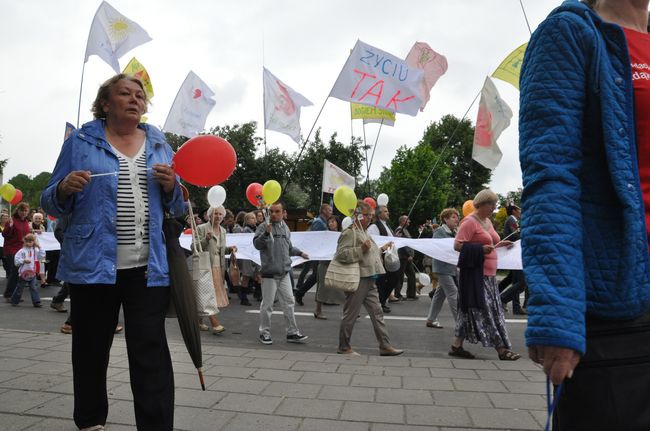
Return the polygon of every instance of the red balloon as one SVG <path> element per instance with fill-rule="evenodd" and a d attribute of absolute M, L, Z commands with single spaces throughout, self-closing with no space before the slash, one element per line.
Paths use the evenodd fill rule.
<path fill-rule="evenodd" d="M 55 221 L 56 219 L 57 218 L 51 215 L 47 215 L 47 218 L 52 221 Z"/>
<path fill-rule="evenodd" d="M 371 197 L 367 197 L 362 200 L 372 207 L 373 210 L 376 209 L 377 205 L 376 201 Z"/>
<path fill-rule="evenodd" d="M 263 197 L 262 192 L 263 186 L 259 183 L 250 183 L 246 190 L 246 196 L 248 200 L 253 206 L 258 207 L 263 206 Z"/>
<path fill-rule="evenodd" d="M 184 180 L 194 185 L 207 187 L 219 184 L 227 180 L 236 167 L 237 157 L 235 151 L 229 142 L 220 137 L 212 135 L 200 135 L 192 138 L 182 145 L 173 157 L 173 166 L 176 173 Z"/>
<path fill-rule="evenodd" d="M 22 191 L 18 189 L 16 189 L 16 193 L 14 197 L 10 202 L 11 205 L 15 205 L 22 201 L 23 195 Z"/>
<path fill-rule="evenodd" d="M 186 234 L 190 234 L 192 233 L 192 229 L 190 228 L 186 228 L 188 229 L 185 229 L 183 233 Z"/>

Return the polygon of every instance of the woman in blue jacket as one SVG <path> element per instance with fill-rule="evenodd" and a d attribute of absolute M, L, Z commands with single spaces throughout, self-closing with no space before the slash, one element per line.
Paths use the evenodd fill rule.
<path fill-rule="evenodd" d="M 650 38 L 648 34 L 648 0 L 593 0 L 586 3 L 569 0 L 553 12 L 538 28 L 530 41 L 522 67 L 520 105 L 520 157 L 523 175 L 522 254 L 525 274 L 530 290 L 528 327 L 526 334 L 530 357 L 540 363 L 554 384 L 564 383 L 555 418 L 556 429 L 623 430 L 650 429 L 650 303 L 650 267 L 647 218 L 650 211 L 650 76 Z"/>
<path fill-rule="evenodd" d="M 69 283 L 71 296 L 72 356 L 74 391 L 74 420 L 79 429 L 102 430 L 108 413 L 106 377 L 110 349 L 121 305 L 124 311 L 126 338 L 137 428 L 144 430 L 173 430 L 174 392 L 173 372 L 164 327 L 164 320 L 170 297 L 165 242 L 161 229 L 165 210 L 175 217 L 181 216 L 185 210 L 179 183 L 171 167 L 172 151 L 159 130 L 139 122 L 148 102 L 142 83 L 136 78 L 119 73 L 100 87 L 92 109 L 95 119 L 73 133 L 63 146 L 50 181 L 41 197 L 41 205 L 55 217 L 69 216 L 69 223 L 64 235 L 58 271 L 59 277 Z"/>

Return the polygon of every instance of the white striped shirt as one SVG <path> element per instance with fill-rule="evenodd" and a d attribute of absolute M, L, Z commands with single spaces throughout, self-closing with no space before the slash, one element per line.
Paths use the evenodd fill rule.
<path fill-rule="evenodd" d="M 117 240 L 117 269 L 133 268 L 147 265 L 149 254 L 149 218 L 146 157 L 146 145 L 144 142 L 135 157 L 129 157 L 121 153 L 114 146 L 113 148 L 119 160 L 119 172 L 118 177 L 116 230 Z"/>

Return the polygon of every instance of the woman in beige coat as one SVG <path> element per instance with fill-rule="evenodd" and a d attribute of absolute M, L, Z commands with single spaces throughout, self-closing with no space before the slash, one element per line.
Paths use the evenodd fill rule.
<path fill-rule="evenodd" d="M 197 235 L 201 243 L 202 249 L 209 251 L 217 308 L 223 308 L 229 305 L 228 295 L 225 286 L 225 273 L 226 269 L 225 258 L 226 255 L 237 251 L 236 246 L 226 247 L 226 231 L 220 226 L 226 212 L 224 206 L 215 207 L 208 208 L 208 222 L 197 226 Z M 215 314 L 209 317 L 212 327 L 212 333 L 217 334 L 222 332 L 226 329 L 219 322 Z M 201 321 L 200 326 L 202 330 L 209 330 Z"/>
<path fill-rule="evenodd" d="M 376 277 L 385 273 L 381 258 L 381 253 L 391 246 L 392 242 L 384 244 L 380 249 L 366 232 L 372 218 L 373 209 L 364 201 L 358 201 L 354 216 L 354 223 L 343 231 L 339 239 L 336 252 L 333 259 L 345 264 L 358 263 L 360 268 L 360 275 L 359 286 L 355 292 L 347 293 L 340 328 L 338 354 L 358 355 L 350 346 L 351 335 L 362 305 L 364 305 L 370 317 L 379 346 L 381 356 L 396 356 L 402 354 L 403 350 L 394 348 L 390 343 L 375 283 Z"/>

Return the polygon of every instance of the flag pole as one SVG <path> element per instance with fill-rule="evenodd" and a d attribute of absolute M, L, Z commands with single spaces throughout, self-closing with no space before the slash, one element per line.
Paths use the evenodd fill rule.
<path fill-rule="evenodd" d="M 429 173 L 416 198 L 408 212 L 407 219 L 410 218 L 415 206 L 420 198 L 434 171 L 441 159 L 445 151 L 450 143 L 454 137 L 456 132 L 463 121 L 467 116 L 470 110 L 480 95 L 482 91 L 479 91 L 467 109 L 465 113 L 454 129 L 452 133 L 447 141 L 442 148 L 437 159 Z"/>
<path fill-rule="evenodd" d="M 82 68 L 81 80 L 80 87 L 78 105 L 78 113 L 77 118 L 76 127 L 79 128 L 80 114 L 80 110 L 82 94 L 84 76 L 85 68 L 86 61 L 84 60 Z"/>
<path fill-rule="evenodd" d="M 367 174 L 366 179 L 366 191 L 368 196 L 370 195 L 370 191 L 368 181 L 369 181 L 368 150 L 367 142 L 366 138 L 365 121 L 364 122 L 362 118 L 362 123 L 363 139 L 365 155 L 365 161 Z"/>
<path fill-rule="evenodd" d="M 380 124 L 374 145 L 370 161 L 370 165 L 369 165 L 368 170 L 367 183 L 369 180 L 369 172 L 371 168 L 375 153 L 380 133 L 382 129 L 384 118 L 382 118 Z"/>

